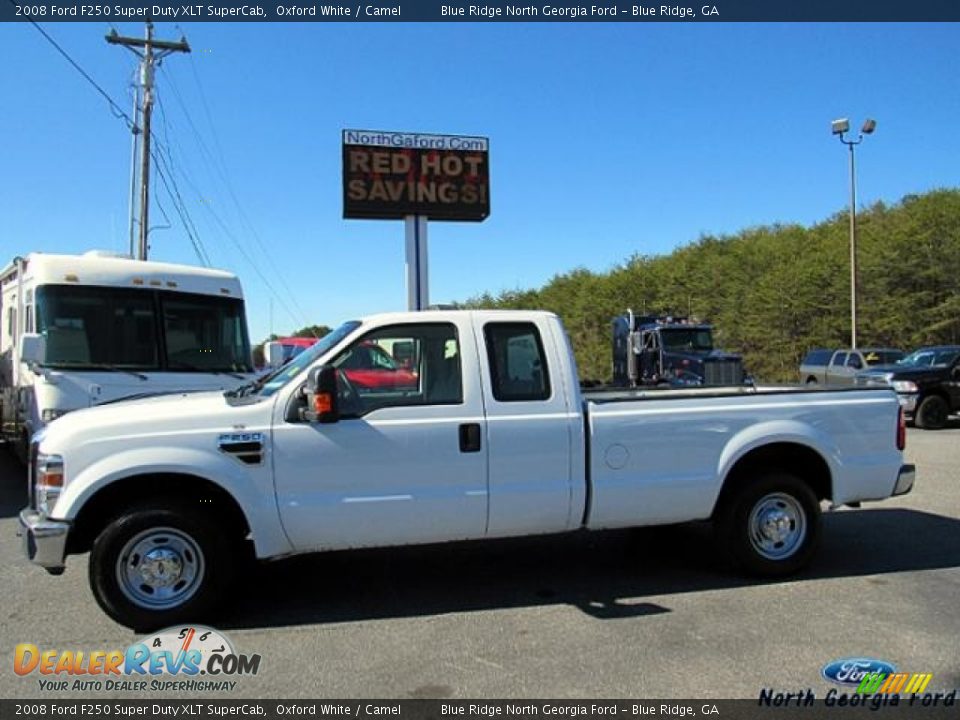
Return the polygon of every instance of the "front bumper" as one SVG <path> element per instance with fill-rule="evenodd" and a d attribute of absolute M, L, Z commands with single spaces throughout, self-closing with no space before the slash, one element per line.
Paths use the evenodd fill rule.
<path fill-rule="evenodd" d="M 62 573 L 65 567 L 66 547 L 70 524 L 63 521 L 51 520 L 31 508 L 25 508 L 19 515 L 20 525 L 17 533 L 21 538 L 24 553 L 30 561 L 46 569 L 53 574 Z"/>
<path fill-rule="evenodd" d="M 905 495 L 911 491 L 914 484 L 916 471 L 914 464 L 905 464 L 901 466 L 893 493 L 893 496 Z"/>

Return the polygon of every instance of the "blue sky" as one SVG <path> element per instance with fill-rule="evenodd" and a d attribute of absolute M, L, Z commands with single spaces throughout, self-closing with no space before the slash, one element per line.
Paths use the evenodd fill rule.
<path fill-rule="evenodd" d="M 829 133 L 830 120 L 847 115 L 856 128 L 867 117 L 877 118 L 878 130 L 857 150 L 859 204 L 896 201 L 906 194 L 960 185 L 959 26 L 952 24 L 745 24 L 461 23 L 311 24 L 210 22 L 180 26 L 158 22 L 157 36 L 173 40 L 185 33 L 195 52 L 168 58 L 156 78 L 161 105 L 154 114 L 155 131 L 169 148 L 178 186 L 213 266 L 236 271 L 245 285 L 253 341 L 312 323 L 333 325 L 350 316 L 406 308 L 402 222 L 341 219 L 341 129 L 360 128 L 489 136 L 492 216 L 484 222 L 430 224 L 430 300 L 439 303 L 540 284 L 576 267 L 605 271 L 635 254 L 662 254 L 700 237 L 774 222 L 811 224 L 845 208 L 848 193 L 847 152 Z M 0 24 L 0 262 L 29 251 L 126 250 L 131 136 L 106 103 L 31 25 Z M 107 23 L 49 23 L 44 28 L 126 110 L 130 105 L 134 55 L 104 41 Z M 197 264 L 197 257 L 165 191 L 154 181 L 155 195 L 174 226 L 151 231 L 152 259 Z M 117 23 L 120 33 L 141 36 L 143 24 Z M 164 221 L 155 205 L 151 225 Z"/>

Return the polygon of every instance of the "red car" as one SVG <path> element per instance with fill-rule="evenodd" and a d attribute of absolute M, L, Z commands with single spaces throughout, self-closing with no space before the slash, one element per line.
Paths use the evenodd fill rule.
<path fill-rule="evenodd" d="M 372 343 L 364 343 L 357 346 L 338 363 L 338 368 L 343 370 L 348 380 L 359 390 L 384 389 L 416 389 L 420 383 L 417 374 L 398 365 L 396 361 L 386 350 Z"/>
<path fill-rule="evenodd" d="M 367 342 L 358 346 L 339 362 L 338 367 L 343 370 L 347 378 L 357 390 L 384 389 L 417 389 L 419 380 L 417 374 L 399 365 L 395 359 L 385 350 L 376 344 Z M 284 365 L 316 342 L 316 338 L 286 337 L 277 339 L 283 349 L 283 359 Z"/>
<path fill-rule="evenodd" d="M 317 342 L 317 338 L 293 337 L 284 337 L 277 340 L 281 345 L 283 350 L 283 363 L 285 364 L 305 350 Z"/>

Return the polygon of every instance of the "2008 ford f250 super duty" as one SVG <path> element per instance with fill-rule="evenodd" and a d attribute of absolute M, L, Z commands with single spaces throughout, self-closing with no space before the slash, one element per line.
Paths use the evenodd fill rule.
<path fill-rule="evenodd" d="M 745 571 L 766 576 L 792 573 L 811 559 L 820 532 L 820 501 L 847 504 L 907 493 L 914 483 L 914 467 L 901 462 L 905 434 L 897 400 L 890 390 L 809 391 L 796 388 L 717 388 L 581 393 L 570 345 L 558 317 L 542 311 L 437 311 L 376 316 L 344 324 L 275 373 L 236 391 L 157 397 L 77 411 L 54 422 L 32 441 L 29 506 L 19 516 L 27 556 L 52 572 L 62 572 L 67 554 L 90 551 L 90 582 L 97 601 L 112 618 L 138 628 L 163 626 L 207 613 L 229 581 L 240 551 L 251 542 L 259 559 L 326 550 L 488 538 L 713 519 L 730 558 Z M 349 367 L 352 351 L 373 343 L 389 353 L 399 347 L 418 380 L 417 386 L 354 388 L 338 366 Z"/>

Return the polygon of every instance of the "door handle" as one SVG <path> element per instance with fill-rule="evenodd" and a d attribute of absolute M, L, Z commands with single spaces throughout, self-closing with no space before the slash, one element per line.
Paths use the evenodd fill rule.
<path fill-rule="evenodd" d="M 481 428 L 479 423 L 467 423 L 459 425 L 459 445 L 460 451 L 464 453 L 477 452 L 481 451 Z"/>

